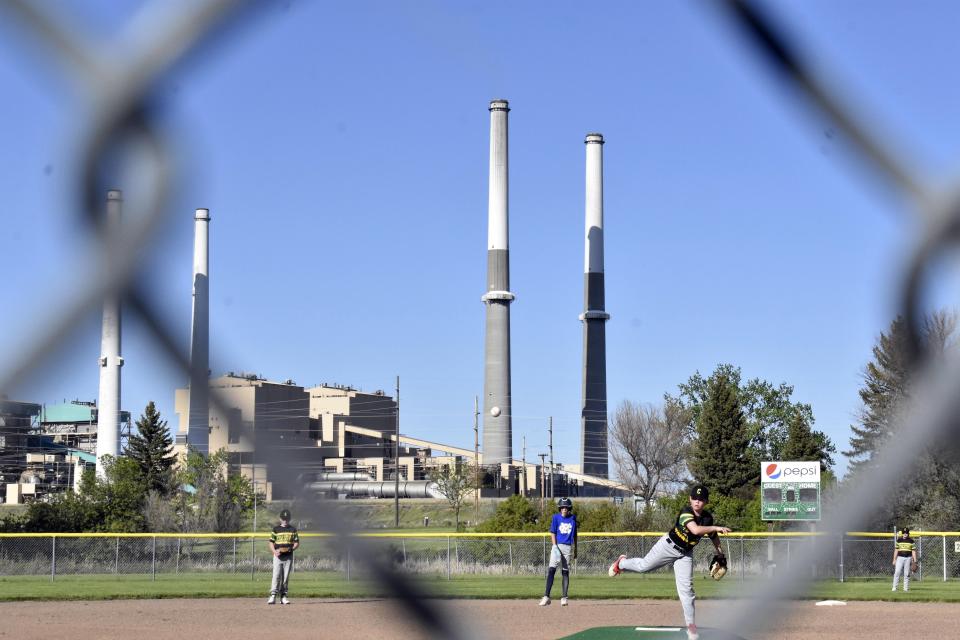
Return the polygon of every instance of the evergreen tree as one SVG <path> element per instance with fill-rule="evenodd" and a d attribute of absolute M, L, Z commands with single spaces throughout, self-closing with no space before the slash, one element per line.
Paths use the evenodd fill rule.
<path fill-rule="evenodd" d="M 781 452 L 780 460 L 791 461 L 820 461 L 824 470 L 828 470 L 833 464 L 832 454 L 836 449 L 827 436 L 821 432 L 812 430 L 801 414 L 795 414 L 787 424 L 787 438 Z"/>
<path fill-rule="evenodd" d="M 894 415 L 908 394 L 909 378 L 909 361 L 907 345 L 907 330 L 903 319 L 897 316 L 886 333 L 881 333 L 873 351 L 874 360 L 867 364 L 864 373 L 864 385 L 859 392 L 863 405 L 859 415 L 860 426 L 852 425 L 851 429 L 854 435 L 850 439 L 850 449 L 842 453 L 850 459 L 850 472 L 855 472 L 871 462 L 887 438 L 892 435 Z"/>
<path fill-rule="evenodd" d="M 887 332 L 881 333 L 873 350 L 873 359 L 864 369 L 864 384 L 859 393 L 863 404 L 859 417 L 859 425 L 851 426 L 850 449 L 842 453 L 851 459 L 849 478 L 855 480 L 859 473 L 873 464 L 876 456 L 887 440 L 896 436 L 899 428 L 898 413 L 910 397 L 912 381 L 906 347 L 908 336 L 904 321 L 898 316 L 892 322 Z M 933 442 L 917 455 L 913 470 L 903 476 L 875 512 L 873 526 L 882 528 L 907 522 L 925 523 L 928 528 L 947 530 L 954 528 L 960 520 L 960 469 L 953 458 L 951 448 Z M 926 319 L 921 330 L 921 346 L 931 359 L 941 358 L 957 350 L 956 313 L 938 310 Z"/>
<path fill-rule="evenodd" d="M 745 497 L 752 494 L 759 481 L 759 462 L 752 453 L 750 447 L 750 437 L 739 401 L 736 383 L 724 373 L 712 377 L 708 382 L 706 396 L 696 423 L 696 438 L 688 465 L 697 483 L 702 483 L 721 495 L 734 495 Z"/>
<path fill-rule="evenodd" d="M 138 433 L 130 436 L 125 455 L 135 461 L 139 468 L 148 489 L 165 495 L 169 492 L 172 475 L 171 469 L 176 460 L 173 454 L 173 441 L 165 420 L 162 420 L 152 400 L 136 423 Z"/>
<path fill-rule="evenodd" d="M 811 405 L 792 400 L 794 388 L 785 382 L 776 385 L 758 378 L 742 381 L 741 369 L 730 364 L 720 363 L 709 377 L 705 378 L 697 371 L 684 383 L 680 384 L 678 397 L 666 396 L 667 402 L 674 402 L 687 411 L 690 417 L 688 427 L 691 438 L 695 437 L 700 414 L 707 395 L 710 382 L 719 376 L 725 376 L 735 388 L 740 407 L 743 412 L 753 457 L 757 460 L 784 460 L 783 449 L 788 438 L 788 425 L 798 417 L 811 427 L 815 422 Z M 828 436 L 822 432 L 814 431 L 814 436 L 821 441 L 824 452 L 822 459 L 825 470 L 834 463 L 830 454 L 836 451 Z"/>

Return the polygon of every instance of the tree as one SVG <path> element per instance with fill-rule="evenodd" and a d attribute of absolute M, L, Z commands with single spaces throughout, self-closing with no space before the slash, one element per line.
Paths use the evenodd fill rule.
<path fill-rule="evenodd" d="M 832 454 L 837 450 L 830 440 L 821 432 L 812 430 L 802 414 L 796 413 L 791 417 L 787 426 L 787 437 L 782 449 L 780 459 L 788 461 L 819 461 L 824 469 L 829 469 L 833 464 Z"/>
<path fill-rule="evenodd" d="M 499 504 L 493 516 L 476 526 L 476 531 L 486 533 L 534 531 L 542 531 L 543 529 L 538 522 L 543 516 L 530 499 L 515 493 Z"/>
<path fill-rule="evenodd" d="M 898 412 L 910 395 L 911 377 L 907 328 L 902 317 L 898 316 L 892 321 L 887 333 L 882 332 L 872 350 L 874 360 L 867 364 L 863 373 L 864 383 L 859 393 L 863 405 L 859 413 L 859 425 L 850 426 L 854 435 L 850 439 L 850 449 L 842 453 L 851 460 L 851 471 L 856 472 L 865 466 L 869 466 L 884 443 L 896 430 L 895 420 Z M 922 347 L 932 357 L 939 358 L 956 349 L 956 313 L 940 310 L 925 319 L 921 332 Z"/>
<path fill-rule="evenodd" d="M 756 460 L 784 460 L 783 449 L 788 439 L 788 425 L 796 415 L 812 428 L 815 421 L 810 404 L 792 401 L 793 387 L 785 383 L 776 385 L 756 377 L 743 383 L 741 369 L 730 364 L 719 364 L 709 378 L 704 378 L 697 370 L 687 382 L 679 385 L 679 395 L 675 398 L 667 394 L 665 399 L 676 401 L 690 412 L 687 427 L 691 438 L 695 437 L 700 414 L 707 395 L 710 382 L 719 377 L 727 378 L 735 389 L 750 439 L 749 446 Z M 816 440 L 823 443 L 823 451 L 820 459 L 827 469 L 834 464 L 831 454 L 835 452 L 835 447 L 824 432 L 812 431 Z"/>
<path fill-rule="evenodd" d="M 430 474 L 430 478 L 436 485 L 438 490 L 445 498 L 455 514 L 456 530 L 459 530 L 460 522 L 459 517 L 464 500 L 475 491 L 476 468 L 472 464 L 466 463 L 447 465 L 433 469 Z"/>
<path fill-rule="evenodd" d="M 184 456 L 177 476 L 176 513 L 179 530 L 185 532 L 199 531 L 204 532 L 239 532 L 245 514 L 253 507 L 253 488 L 251 482 L 243 476 L 228 474 L 227 451 L 222 449 L 207 457 L 191 447 Z"/>
<path fill-rule="evenodd" d="M 858 425 L 851 426 L 850 448 L 842 453 L 851 460 L 849 479 L 854 480 L 866 469 L 875 464 L 876 456 L 887 441 L 895 437 L 902 427 L 898 423 L 899 412 L 912 395 L 912 372 L 909 364 L 907 327 L 899 315 L 891 323 L 887 331 L 880 334 L 872 350 L 873 360 L 866 365 L 863 374 L 864 382 L 859 394 L 863 404 L 858 416 Z M 882 527 L 899 523 L 924 522 L 929 527 L 948 529 L 955 527 L 960 520 L 960 473 L 952 448 L 931 444 L 919 455 L 912 471 L 900 479 L 898 484 L 877 510 L 874 525 Z M 951 311 L 939 310 L 924 319 L 921 329 L 921 347 L 930 358 L 938 359 L 957 352 L 957 315 Z"/>
<path fill-rule="evenodd" d="M 161 419 L 160 413 L 156 409 L 154 402 L 150 401 L 147 405 L 144 412 L 136 423 L 138 433 L 130 436 L 125 452 L 126 456 L 136 462 L 145 480 L 148 490 L 164 495 L 169 492 L 172 479 L 172 468 L 176 461 L 173 455 L 173 440 L 167 426 L 167 421 Z"/>
<path fill-rule="evenodd" d="M 706 398 L 702 405 L 696 427 L 696 437 L 688 465 L 696 481 L 705 484 L 720 495 L 751 494 L 759 481 L 759 462 L 749 448 L 750 440 L 743 412 L 740 406 L 735 381 L 723 374 L 713 376 L 708 382 Z"/>
<path fill-rule="evenodd" d="M 667 399 L 662 406 L 643 405 L 625 400 L 618 406 L 610 425 L 611 454 L 621 481 L 644 500 L 645 507 L 649 508 L 658 491 L 681 482 L 686 474 L 685 459 L 688 450 L 689 440 L 687 428 L 690 412 L 674 400 Z"/>

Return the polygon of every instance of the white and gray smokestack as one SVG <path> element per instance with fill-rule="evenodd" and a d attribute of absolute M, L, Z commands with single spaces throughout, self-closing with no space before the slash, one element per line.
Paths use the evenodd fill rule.
<path fill-rule="evenodd" d="M 581 430 L 581 468 L 583 473 L 604 478 L 608 478 L 607 403 L 605 341 L 605 323 L 610 317 L 605 310 L 603 220 L 603 169 L 602 148 L 605 141 L 600 133 L 591 133 L 586 136 L 585 254 L 584 311 L 580 316 L 584 329 Z"/>
<path fill-rule="evenodd" d="M 118 293 L 110 292 L 104 298 L 102 321 L 100 368 L 97 422 L 96 469 L 98 477 L 104 477 L 104 470 L 102 460 L 104 455 L 117 457 L 119 453 L 119 425 L 121 386 L 121 368 L 123 364 L 121 353 L 121 316 L 120 297 Z M 106 213 L 104 228 L 105 245 L 108 251 L 115 251 L 114 242 L 119 236 L 122 205 L 122 193 L 118 190 L 111 190 L 107 192 Z"/>
<path fill-rule="evenodd" d="M 512 462 L 512 409 L 510 355 L 510 305 L 515 297 L 509 290 L 508 197 L 508 101 L 499 99 L 491 101 L 489 109 L 491 115 L 489 172 L 487 290 L 482 299 L 486 307 L 483 456 L 484 465 L 491 465 Z"/>
<path fill-rule="evenodd" d="M 209 452 L 209 279 L 208 275 L 209 227 L 210 218 L 208 209 L 200 208 L 195 211 L 195 235 L 193 265 L 193 301 L 191 335 L 189 396 L 189 410 L 187 444 L 206 456 Z"/>

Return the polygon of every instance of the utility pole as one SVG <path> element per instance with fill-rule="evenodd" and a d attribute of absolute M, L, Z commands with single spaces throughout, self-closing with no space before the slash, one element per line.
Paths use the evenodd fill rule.
<path fill-rule="evenodd" d="M 399 476 L 400 472 L 399 463 L 400 433 L 399 427 L 400 423 L 399 417 L 400 415 L 400 378 L 398 374 L 396 377 L 396 401 L 395 432 L 396 437 L 395 446 L 395 454 L 394 458 L 395 466 L 395 528 L 399 528 Z"/>
<path fill-rule="evenodd" d="M 527 484 L 527 471 L 525 461 L 525 434 L 522 439 L 522 483 L 521 495 L 526 496 Z"/>
<path fill-rule="evenodd" d="M 475 446 L 475 455 L 474 459 L 475 473 L 475 527 L 479 522 L 479 508 L 480 486 L 480 473 L 479 450 L 479 411 L 478 398 L 475 394 L 474 424 Z"/>
<path fill-rule="evenodd" d="M 554 467 L 553 450 L 552 440 L 553 428 L 552 415 L 549 418 L 548 434 L 549 438 L 549 460 L 550 464 L 549 477 L 549 497 L 554 498 L 554 492 L 553 471 Z"/>
<path fill-rule="evenodd" d="M 542 514 L 544 507 L 544 500 L 546 488 L 545 485 L 545 459 L 548 455 L 545 453 L 538 454 L 541 460 L 540 474 L 541 478 L 540 505 L 540 510 Z"/>

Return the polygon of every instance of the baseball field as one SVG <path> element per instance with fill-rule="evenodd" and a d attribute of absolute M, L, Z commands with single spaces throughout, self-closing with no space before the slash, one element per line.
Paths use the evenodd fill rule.
<path fill-rule="evenodd" d="M 268 606 L 265 601 L 268 584 L 264 576 L 217 574 L 178 576 L 116 576 L 0 577 L 0 638 L 31 640 L 61 635 L 81 640 L 147 638 L 182 640 L 186 637 L 261 640 L 265 637 L 288 637 L 348 638 L 420 638 L 429 636 L 406 611 L 384 596 L 378 586 L 362 580 L 345 581 L 339 574 L 294 574 L 291 586 L 292 604 Z M 421 587 L 463 628 L 471 630 L 477 638 L 559 638 L 574 635 L 585 640 L 633 637 L 643 640 L 686 637 L 677 630 L 682 618 L 671 575 L 613 578 L 586 575 L 571 582 L 571 606 L 537 607 L 543 579 L 537 576 L 464 576 L 420 581 Z M 805 640 L 915 638 L 944 637 L 943 625 L 960 617 L 960 581 L 914 581 L 910 593 L 891 593 L 887 580 L 817 583 L 809 598 L 779 605 L 776 629 L 743 637 Z M 716 582 L 704 579 L 696 582 L 701 639 L 722 637 L 711 632 L 710 623 L 723 608 L 730 605 L 744 585 L 735 580 Z M 815 602 L 827 599 L 847 602 L 840 606 L 817 606 Z M 664 629 L 637 631 L 637 626 Z"/>

